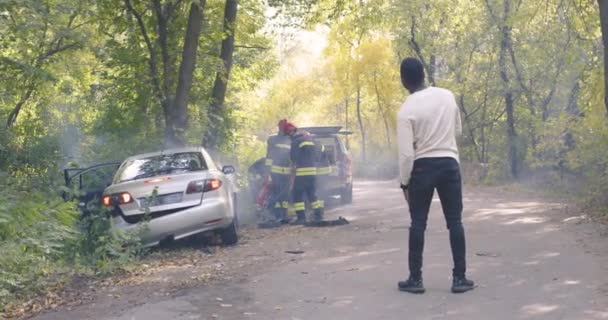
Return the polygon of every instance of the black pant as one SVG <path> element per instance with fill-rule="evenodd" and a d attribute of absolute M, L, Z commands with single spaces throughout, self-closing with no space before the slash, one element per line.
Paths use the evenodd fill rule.
<path fill-rule="evenodd" d="M 466 250 L 464 229 L 462 223 L 462 185 L 459 164 L 454 158 L 423 158 L 415 161 L 409 186 L 409 201 L 411 224 L 409 236 L 409 263 L 410 275 L 415 278 L 422 278 L 422 257 L 424 246 L 424 234 L 427 224 L 427 219 L 435 188 L 437 190 L 450 235 L 450 242 L 454 264 L 453 276 L 458 277 L 464 276 L 466 271 Z"/>
<path fill-rule="evenodd" d="M 289 197 L 290 189 L 289 180 L 289 175 L 283 174 L 271 173 L 272 185 L 272 197 L 270 203 L 269 203 L 272 209 L 276 220 L 283 220 L 287 219 L 287 211 L 289 207 Z"/>
<path fill-rule="evenodd" d="M 305 199 L 308 199 L 314 211 L 314 220 L 319 221 L 323 219 L 324 202 L 322 200 L 318 200 L 316 193 L 316 186 L 315 184 L 316 178 L 313 174 L 306 176 L 296 176 L 294 182 L 293 198 L 296 215 L 299 220 L 306 219 L 305 212 L 306 209 L 305 204 Z"/>

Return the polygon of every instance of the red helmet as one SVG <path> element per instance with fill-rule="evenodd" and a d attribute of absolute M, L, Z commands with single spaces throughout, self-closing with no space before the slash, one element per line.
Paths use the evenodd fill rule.
<path fill-rule="evenodd" d="M 279 131 L 285 134 L 289 134 L 288 135 L 296 131 L 296 126 L 292 123 L 286 120 L 287 119 L 283 119 L 281 120 L 280 120 L 278 125 L 279 127 Z"/>

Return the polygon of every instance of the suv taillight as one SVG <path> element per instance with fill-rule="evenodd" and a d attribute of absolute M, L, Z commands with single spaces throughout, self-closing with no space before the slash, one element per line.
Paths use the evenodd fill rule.
<path fill-rule="evenodd" d="M 205 180 L 201 180 L 193 181 L 189 183 L 186 191 L 186 194 L 198 193 L 202 193 L 211 191 L 216 190 L 220 188 L 222 184 L 221 180 L 215 179 L 209 179 Z"/>
<path fill-rule="evenodd" d="M 134 201 L 132 196 L 127 192 L 122 192 L 124 193 L 120 193 L 111 195 L 106 195 L 102 197 L 102 203 L 104 206 L 108 206 L 121 205 L 130 203 Z"/>

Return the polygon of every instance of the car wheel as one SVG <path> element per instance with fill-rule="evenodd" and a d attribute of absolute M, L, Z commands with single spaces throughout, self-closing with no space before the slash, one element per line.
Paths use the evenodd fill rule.
<path fill-rule="evenodd" d="M 233 195 L 233 209 L 234 219 L 236 222 L 237 231 L 240 227 L 240 224 L 239 226 L 240 221 L 238 218 L 238 210 L 239 210 L 237 198 L 237 194 L 235 192 Z"/>
<path fill-rule="evenodd" d="M 232 223 L 227 227 L 223 229 L 219 232 L 220 237 L 225 245 L 234 245 L 238 243 L 238 220 L 237 211 L 236 196 L 234 196 L 233 206 L 234 216 Z"/>
<path fill-rule="evenodd" d="M 342 190 L 340 195 L 342 204 L 351 204 L 353 201 L 353 189 L 352 184 L 347 184 Z"/>
<path fill-rule="evenodd" d="M 219 232 L 220 238 L 221 238 L 224 245 L 228 245 L 228 246 L 237 244 L 238 242 L 237 219 L 235 218 L 231 224 L 227 227 L 223 229 Z"/>

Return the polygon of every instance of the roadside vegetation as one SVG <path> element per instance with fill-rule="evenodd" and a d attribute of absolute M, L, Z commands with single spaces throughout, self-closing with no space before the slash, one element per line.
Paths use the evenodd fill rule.
<path fill-rule="evenodd" d="M 109 274 L 136 260 L 141 253 L 136 236 L 113 233 L 104 212 L 82 219 L 73 202 L 66 202 L 62 168 L 121 160 L 130 155 L 178 145 L 204 145 L 225 162 L 235 164 L 243 173 L 252 162 L 263 156 L 266 136 L 274 131 L 278 119 L 287 118 L 299 125 L 339 125 L 355 133 L 347 140 L 358 176 L 390 179 L 396 175 L 395 115 L 405 97 L 398 75 L 399 60 L 412 55 L 423 61 L 430 85 L 444 86 L 455 92 L 463 115 L 462 160 L 474 183 L 532 182 L 541 188 L 563 190 L 593 211 L 605 214 L 608 207 L 608 105 L 605 99 L 604 45 L 608 39 L 608 1 L 447 0 L 427 1 L 379 0 L 203 0 L 193 1 L 171 0 L 0 0 L 0 120 L 0 274 L 0 315 L 4 308 L 76 273 Z"/>

